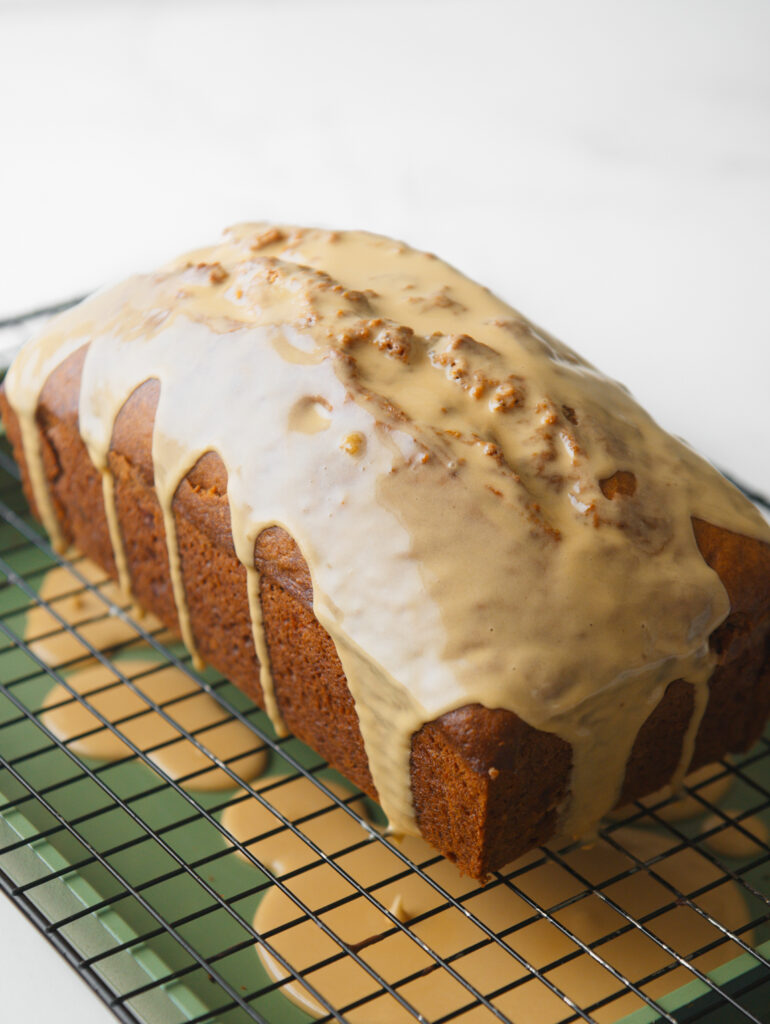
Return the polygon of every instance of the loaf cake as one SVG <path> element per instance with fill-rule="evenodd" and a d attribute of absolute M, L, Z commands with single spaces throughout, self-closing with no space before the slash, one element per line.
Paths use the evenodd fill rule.
<path fill-rule="evenodd" d="M 71 542 L 121 582 L 125 590 L 182 637 L 197 664 L 211 663 L 265 709 L 279 734 L 293 732 L 381 804 L 395 832 L 419 834 L 477 879 L 539 844 L 585 837 L 612 807 L 681 781 L 687 772 L 755 742 L 770 711 L 770 529 L 749 501 L 686 445 L 663 432 L 624 389 L 486 290 L 434 256 L 371 234 L 243 224 L 226 231 L 223 241 L 99 293 L 53 320 L 17 357 L 3 384 L 2 413 L 31 507 L 60 551 Z"/>

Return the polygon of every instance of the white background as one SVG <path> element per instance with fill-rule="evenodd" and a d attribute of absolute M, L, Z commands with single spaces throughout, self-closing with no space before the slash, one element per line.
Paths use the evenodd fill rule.
<path fill-rule="evenodd" d="M 487 284 L 628 386 L 665 425 L 758 489 L 770 490 L 770 336 L 770 4 L 759 0 L 541 0 L 524 3 L 331 0 L 321 2 L 14 4 L 0 2 L 0 317 L 77 294 L 215 237 L 229 221 L 262 218 L 382 231 L 437 252 Z M 109 1018 L 6 902 L 0 902 L 3 1019 L 42 1019 L 49 1003 L 58 1022 Z"/>

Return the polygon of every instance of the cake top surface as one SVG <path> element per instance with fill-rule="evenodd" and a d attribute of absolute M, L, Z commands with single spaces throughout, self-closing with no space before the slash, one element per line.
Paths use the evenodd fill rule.
<path fill-rule="evenodd" d="M 698 686 L 703 707 L 712 663 L 707 637 L 729 612 L 727 594 L 696 548 L 691 517 L 768 540 L 769 528 L 747 500 L 687 446 L 662 431 L 625 390 L 484 288 L 435 257 L 371 234 L 244 224 L 226 231 L 223 241 L 100 293 L 58 318 L 23 352 L 7 376 L 8 397 L 21 419 L 33 417 L 40 389 L 53 367 L 87 343 L 80 402 L 80 430 L 94 462 L 108 477 L 107 458 L 115 418 L 132 391 L 150 377 L 161 382 L 153 439 L 156 489 L 164 511 L 178 608 L 184 605 L 170 506 L 178 484 L 204 452 L 216 450 L 227 468 L 234 544 L 248 572 L 257 651 L 266 660 L 255 593 L 254 545 L 261 530 L 277 523 L 295 537 L 311 570 L 316 616 L 335 641 L 356 705 L 375 784 L 394 827 L 413 831 L 409 770 L 410 737 L 423 723 L 468 703 L 507 708 L 535 727 L 557 732 L 573 746 L 572 795 L 563 815 L 564 835 L 582 834 L 614 802 L 634 737 L 672 679 L 685 678 Z M 113 544 L 122 543 L 113 517 Z"/>

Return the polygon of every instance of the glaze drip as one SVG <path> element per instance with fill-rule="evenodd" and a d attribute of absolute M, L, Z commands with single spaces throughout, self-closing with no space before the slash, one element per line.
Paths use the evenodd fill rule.
<path fill-rule="evenodd" d="M 226 231 L 224 241 L 101 293 L 57 320 L 18 357 L 6 380 L 8 399 L 19 417 L 37 505 L 54 539 L 58 526 L 46 487 L 34 418 L 41 387 L 52 368 L 87 341 L 80 402 L 80 430 L 94 464 L 105 474 L 115 418 L 134 388 L 152 377 L 160 382 L 152 451 L 181 631 L 195 652 L 177 554 L 172 504 L 179 483 L 205 452 L 217 451 L 227 469 L 233 540 L 238 558 L 247 569 L 253 632 L 266 708 L 281 730 L 261 622 L 254 548 L 262 529 L 280 525 L 296 539 L 311 571 L 315 615 L 335 642 L 356 707 L 375 785 L 393 829 L 415 833 L 409 767 L 411 737 L 424 723 L 472 702 L 513 711 L 532 726 L 557 733 L 573 746 L 571 796 L 562 810 L 562 837 L 585 835 L 617 799 L 635 735 L 672 680 L 683 677 L 695 686 L 696 700 L 678 775 L 686 772 L 713 665 L 707 639 L 730 611 L 723 585 L 698 552 L 690 522 L 693 516 L 750 536 L 770 539 L 770 530 L 745 498 L 690 449 L 661 430 L 625 390 L 483 288 L 437 258 L 376 235 L 243 224 Z"/>

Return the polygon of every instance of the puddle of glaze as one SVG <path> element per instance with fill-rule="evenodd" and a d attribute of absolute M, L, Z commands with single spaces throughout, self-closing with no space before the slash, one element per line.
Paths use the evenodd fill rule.
<path fill-rule="evenodd" d="M 688 775 L 685 781 L 690 788 L 697 787 L 698 796 L 686 794 L 676 799 L 670 799 L 674 795 L 669 785 L 637 802 L 646 808 L 655 808 L 654 813 L 656 817 L 664 821 L 673 823 L 692 819 L 706 813 L 707 809 L 702 800 L 713 805 L 722 801 L 732 787 L 733 777 L 719 764 L 711 764 L 703 767 Z M 618 821 L 638 816 L 638 809 L 635 803 L 612 812 L 607 818 Z M 637 825 L 657 825 L 653 817 L 641 817 L 633 823 Z M 665 800 L 669 801 L 659 807 L 655 806 Z"/>
<path fill-rule="evenodd" d="M 82 659 L 76 670 L 66 673 L 66 682 L 98 712 L 166 774 L 191 789 L 208 791 L 228 789 L 238 785 L 206 753 L 181 735 L 178 729 L 149 707 L 143 695 L 160 705 L 173 701 L 167 708 L 168 717 L 192 734 L 211 755 L 227 763 L 229 768 L 244 781 L 251 781 L 264 771 L 268 758 L 253 731 L 235 719 L 182 670 L 158 663 L 156 652 L 138 636 L 134 628 L 113 615 L 98 595 L 87 589 L 68 567 L 60 566 L 47 571 L 38 592 L 76 632 L 102 654 L 119 645 L 127 645 L 112 669 L 98 662 L 83 643 L 43 607 L 35 607 L 28 612 L 24 635 L 29 645 L 51 668 Z M 73 697 L 62 684 L 55 684 L 43 702 L 42 722 L 79 756 L 111 762 L 132 756 L 131 749 L 118 734 L 104 726 L 90 709 Z M 78 561 L 76 570 L 119 608 L 129 607 L 116 584 L 107 578 L 102 569 L 85 558 Z M 151 632 L 162 626 L 151 614 L 143 616 L 143 627 Z M 120 681 L 116 669 L 135 684 L 139 694 Z M 157 637 L 163 642 L 173 638 L 167 631 Z"/>
<path fill-rule="evenodd" d="M 738 859 L 752 858 L 761 854 L 763 849 L 770 846 L 770 829 L 766 821 L 755 815 L 749 815 L 734 825 L 727 823 L 721 815 L 712 813 L 703 821 L 701 831 L 704 835 L 713 829 L 719 829 L 713 834 L 702 839 L 703 844 L 713 851 L 723 856 Z M 721 814 L 731 819 L 739 817 L 744 811 L 734 808 L 724 808 Z"/>
<path fill-rule="evenodd" d="M 358 822 L 326 796 L 314 783 L 303 777 L 270 776 L 254 788 L 266 790 L 265 799 L 287 819 L 293 822 L 306 815 L 315 814 L 319 815 L 296 825 L 302 834 L 321 848 L 326 855 L 332 855 L 367 838 L 366 833 Z M 278 874 L 312 863 L 318 857 L 303 838 L 282 825 L 281 821 L 266 807 L 252 796 L 227 806 L 222 817 L 222 824 L 233 837 L 248 848 L 251 853 Z M 352 792 L 335 782 L 323 779 L 323 784 L 341 799 L 349 798 Z M 350 804 L 359 815 L 365 816 L 364 799 L 360 798 Z M 277 829 L 282 830 L 264 839 L 257 838 Z"/>
<path fill-rule="evenodd" d="M 84 640 L 100 651 L 106 651 L 137 639 L 136 629 L 111 613 L 107 604 L 95 593 L 84 587 L 81 581 L 66 567 L 60 566 L 47 571 L 39 590 L 39 597 L 47 602 L 77 632 L 77 636 L 65 628 L 51 612 L 39 605 L 31 608 L 27 614 L 24 635 L 31 650 L 49 666 L 55 668 L 91 655 Z M 103 570 L 87 559 L 80 559 L 77 564 L 78 571 L 110 601 L 117 607 L 126 610 L 129 606 L 115 582 L 108 580 Z M 143 628 L 150 633 L 161 629 L 161 623 L 150 614 L 143 617 Z M 165 643 L 171 638 L 171 634 L 165 633 L 158 639 Z"/>
<path fill-rule="evenodd" d="M 175 781 L 193 775 L 184 785 L 204 791 L 227 789 L 237 785 L 223 770 L 214 767 L 211 757 L 182 736 L 178 730 L 149 707 L 142 694 L 160 705 L 174 701 L 166 710 L 171 719 L 189 732 L 214 756 L 224 761 L 245 782 L 264 772 L 267 756 L 254 733 L 239 721 L 231 719 L 227 712 L 182 671 L 172 666 L 154 666 L 146 660 L 123 659 L 115 664 L 125 676 L 133 681 L 140 694 L 119 681 L 114 670 L 93 662 L 67 676 L 67 683 L 79 694 L 86 696 L 92 708 L 117 727 L 124 737 L 148 754 L 149 759 Z M 131 756 L 131 750 L 120 737 L 102 725 L 90 709 L 74 699 L 62 685 L 56 684 L 46 697 L 41 718 L 46 726 L 80 756 L 111 761 Z"/>
<path fill-rule="evenodd" d="M 604 841 L 569 854 L 559 863 L 536 851 L 510 867 L 519 873 L 509 885 L 492 883 L 482 888 L 462 877 L 446 860 L 426 870 L 454 896 L 468 895 L 463 905 L 496 934 L 507 934 L 512 949 L 540 969 L 580 949 L 572 939 L 532 909 L 525 896 L 547 909 L 573 899 L 553 917 L 581 941 L 592 944 L 629 925 L 624 914 L 645 916 L 674 902 L 666 881 L 686 894 L 725 876 L 693 848 L 669 855 L 675 841 L 648 831 L 626 827 L 615 830 L 614 839 L 642 860 L 663 857 L 654 867 L 662 882 Z M 564 1019 L 564 1003 L 520 965 L 511 953 L 494 942 L 459 910 L 450 905 L 421 920 L 419 916 L 443 906 L 440 896 L 417 874 L 387 882 L 404 869 L 400 861 L 376 841 L 338 859 L 339 864 L 398 917 L 413 921 L 410 930 L 439 955 L 453 958 L 452 966 L 483 994 L 520 981 L 519 985 L 494 999 L 494 1005 L 515 1019 L 547 1024 Z M 473 995 L 442 968 L 433 969 L 433 959 L 348 883 L 330 865 L 320 864 L 286 882 L 291 891 L 314 912 L 340 900 L 347 901 L 321 914 L 322 920 L 390 984 L 415 975 L 397 991 L 430 1020 L 474 1003 Z M 342 948 L 301 912 L 293 900 L 274 887 L 261 902 L 255 918 L 256 929 L 338 1010 L 381 988 L 350 956 L 339 956 Z M 644 1005 L 597 962 L 584 953 L 549 971 L 547 977 L 580 1005 L 589 1005 L 622 990 L 625 994 L 595 1012 L 596 1021 L 609 1022 Z M 675 962 L 653 939 L 633 927 L 596 947 L 596 953 L 633 982 Z M 676 904 L 648 921 L 648 929 L 682 955 L 692 953 L 720 937 L 718 930 L 690 906 Z M 748 912 L 736 884 L 727 881 L 697 898 L 698 907 L 730 929 L 748 922 Z M 390 995 L 383 994 L 346 1013 L 346 1019 L 367 1024 L 414 1020 Z M 678 967 L 644 987 L 649 996 L 660 996 L 693 979 L 687 968 Z M 307 1012 L 319 1017 L 326 1012 L 298 981 L 289 979 L 280 991 Z M 696 958 L 698 969 L 708 971 L 741 953 L 735 943 L 726 943 Z M 569 866 L 596 886 L 617 875 L 632 872 L 602 891 L 621 908 L 616 910 L 590 891 L 568 870 Z M 433 859 L 433 851 L 418 840 L 406 839 L 403 851 L 418 862 Z M 289 975 L 260 945 L 256 948 L 271 979 L 284 981 Z M 492 1020 L 491 1012 L 478 1005 L 456 1018 L 465 1022 Z M 333 962 L 314 970 L 312 966 L 330 958 Z"/>

